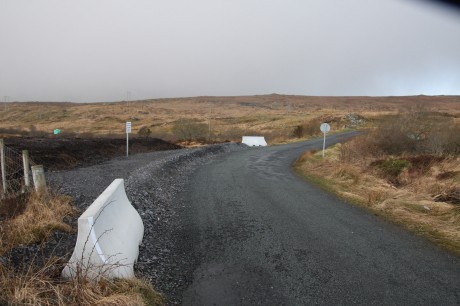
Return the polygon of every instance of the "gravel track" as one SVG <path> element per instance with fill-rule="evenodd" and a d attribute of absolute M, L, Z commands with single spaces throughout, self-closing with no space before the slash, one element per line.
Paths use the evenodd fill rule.
<path fill-rule="evenodd" d="M 128 197 L 141 216 L 144 224 L 144 237 L 141 245 L 139 258 L 135 268 L 136 274 L 150 280 L 156 289 L 165 295 L 169 304 L 179 304 L 181 300 L 181 292 L 191 283 L 195 259 L 190 256 L 194 241 L 189 241 L 180 217 L 182 212 L 186 208 L 184 202 L 179 202 L 176 196 L 187 182 L 192 172 L 200 166 L 212 160 L 215 156 L 235 151 L 246 150 L 248 146 L 234 143 L 228 143 L 198 148 L 146 153 L 133 155 L 128 158 L 122 157 L 97 165 L 65 171 L 51 172 L 46 175 L 51 186 L 61 193 L 73 197 L 75 205 L 82 213 L 115 178 L 125 178 L 125 187 Z M 57 232 L 50 239 L 46 247 L 48 251 L 60 256 L 69 256 L 73 250 L 76 239 L 76 234 L 71 235 Z M 69 221 L 76 227 L 76 217 Z M 33 252 L 36 248 L 28 246 L 28 252 Z M 24 249 L 15 251 L 25 253 Z"/>

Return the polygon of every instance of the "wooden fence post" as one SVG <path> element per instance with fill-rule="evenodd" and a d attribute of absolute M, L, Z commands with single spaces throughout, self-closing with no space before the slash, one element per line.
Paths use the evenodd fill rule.
<path fill-rule="evenodd" d="M 29 189 L 30 187 L 30 168 L 29 155 L 28 150 L 23 150 L 22 152 L 23 160 L 24 176 L 24 180 L 26 189 Z"/>
<path fill-rule="evenodd" d="M 7 191 L 6 172 L 6 158 L 4 140 L 2 139 L 0 139 L 0 160 L 2 176 L 3 194 L 4 195 L 6 195 Z"/>
<path fill-rule="evenodd" d="M 46 183 L 43 165 L 36 165 L 31 167 L 32 168 L 32 172 L 33 180 L 36 192 L 41 193 L 46 193 Z"/>

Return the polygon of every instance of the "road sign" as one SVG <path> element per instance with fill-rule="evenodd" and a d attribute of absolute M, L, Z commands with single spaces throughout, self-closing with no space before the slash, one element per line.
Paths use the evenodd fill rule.
<path fill-rule="evenodd" d="M 330 130 L 330 125 L 327 123 L 322 123 L 320 127 L 320 130 L 324 133 L 328 133 Z"/>
<path fill-rule="evenodd" d="M 324 133 L 323 144 L 323 149 L 322 156 L 324 159 L 325 151 L 326 135 L 330 130 L 330 125 L 327 123 L 322 123 L 320 127 L 320 130 Z"/>
<path fill-rule="evenodd" d="M 129 133 L 131 133 L 131 122 L 126 122 L 126 154 L 127 158 L 129 154 Z"/>

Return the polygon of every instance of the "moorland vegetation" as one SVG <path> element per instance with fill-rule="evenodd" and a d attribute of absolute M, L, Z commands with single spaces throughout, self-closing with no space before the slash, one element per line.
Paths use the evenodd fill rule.
<path fill-rule="evenodd" d="M 353 203 L 360 205 L 429 239 L 455 253 L 460 254 L 460 97 L 445 96 L 383 97 L 308 97 L 271 94 L 264 96 L 226 97 L 203 97 L 104 103 L 7 103 L 0 108 L 0 138 L 16 137 L 61 139 L 124 138 L 125 121 L 132 121 L 134 137 L 163 139 L 182 145 L 200 145 L 213 142 L 240 141 L 243 135 L 264 135 L 269 144 L 290 142 L 320 136 L 319 124 L 328 121 L 334 132 L 360 128 L 364 133 L 348 142 L 331 147 L 323 160 L 319 152 L 306 152 L 297 160 L 296 169 L 311 180 Z M 76 213 L 71 204 L 71 199 L 65 196 L 49 194 L 45 196 L 31 194 L 13 199 L 2 199 L 0 206 L 0 303 L 13 304 L 65 305 L 102 304 L 119 305 L 160 304 L 164 301 L 147 282 L 137 279 L 125 281 L 101 279 L 94 283 L 82 278 L 64 280 L 60 278 L 64 260 L 52 256 L 31 262 L 18 264 L 7 260 L 9 252 L 19 245 L 44 244 L 54 231 L 76 231 L 65 221 L 68 216 Z M 53 129 L 60 129 L 62 134 L 53 135 Z"/>

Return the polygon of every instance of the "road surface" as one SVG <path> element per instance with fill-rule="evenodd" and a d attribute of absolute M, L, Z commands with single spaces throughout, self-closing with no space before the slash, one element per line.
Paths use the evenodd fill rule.
<path fill-rule="evenodd" d="M 303 151 L 322 148 L 322 138 L 306 142 L 248 150 L 224 155 L 201 167 L 195 172 L 186 189 L 180 196 L 189 205 L 184 217 L 185 225 L 184 230 L 192 247 L 190 258 L 196 258 L 192 283 L 183 293 L 183 305 L 378 305 L 460 305 L 460 260 L 430 244 L 429 242 L 383 220 L 362 209 L 346 203 L 306 182 L 292 171 L 291 165 Z M 348 135 L 328 136 L 329 145 Z"/>

